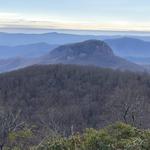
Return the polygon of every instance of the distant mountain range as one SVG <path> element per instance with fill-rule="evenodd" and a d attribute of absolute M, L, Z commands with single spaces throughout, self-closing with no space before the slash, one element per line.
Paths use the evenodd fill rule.
<path fill-rule="evenodd" d="M 88 35 L 78 35 L 68 34 L 52 32 L 53 33 L 37 34 L 27 34 L 17 33 L 19 34 L 11 33 L 0 33 L 0 45 L 14 46 L 19 45 L 23 45 L 37 43 L 46 43 L 54 45 L 57 44 L 61 45 L 64 44 L 73 43 L 83 41 L 90 39 L 100 39 L 100 36 Z M 101 39 L 107 38 L 107 36 L 102 36 Z"/>
<path fill-rule="evenodd" d="M 36 34 L 21 34 L 23 33 L 16 34 L 4 33 L 0 33 L 0 72 L 8 71 L 28 66 L 33 64 L 46 63 L 61 63 L 89 65 L 94 65 L 102 67 L 108 67 L 118 69 L 122 69 L 139 70 L 136 68 L 142 68 L 138 65 L 134 64 L 135 63 L 145 65 L 150 65 L 150 42 L 141 39 L 148 39 L 148 37 L 140 37 L 135 36 L 123 37 L 119 35 L 113 36 L 103 36 L 85 35 L 81 35 L 65 34 L 53 32 L 54 33 Z M 100 47 L 100 50 L 106 50 L 109 46 L 112 52 L 111 56 L 104 56 L 104 54 L 100 56 L 95 50 L 97 50 L 96 45 L 96 41 L 99 47 L 100 43 L 98 44 L 98 40 L 104 40 L 108 45 L 104 47 Z M 77 43 L 75 44 L 67 44 L 69 43 Z M 89 40 L 93 38 L 95 40 Z M 95 42 L 95 48 L 93 45 Z M 59 46 L 63 44 L 65 46 Z M 90 49 L 91 53 L 88 53 Z"/>
<path fill-rule="evenodd" d="M 89 35 L 80 35 L 66 34 L 62 33 L 52 32 L 53 33 L 37 34 L 32 34 L 12 33 L 0 33 L 0 54 L 5 57 L 8 56 L 6 55 L 11 56 L 11 51 L 13 51 L 14 55 L 12 54 L 13 57 L 17 52 L 20 56 L 20 53 L 24 53 L 21 51 L 25 51 L 23 52 L 26 53 L 26 51 L 35 51 L 36 48 L 37 50 L 37 54 L 39 50 L 45 52 L 45 48 L 46 49 L 50 47 L 50 49 L 55 47 L 57 45 L 61 45 L 71 43 L 81 42 L 92 39 L 99 40 L 103 40 L 109 44 L 113 50 L 115 54 L 123 57 L 125 56 L 144 57 L 148 55 L 149 55 L 150 58 L 150 50 L 149 52 L 150 42 L 148 41 L 143 41 L 150 38 L 146 37 L 138 36 L 132 36 L 124 37 L 120 35 L 112 36 L 105 36 L 99 35 L 101 36 Z M 28 56 L 29 54 L 24 54 Z"/>
<path fill-rule="evenodd" d="M 54 32 L 41 34 L 32 34 L 14 33 L 4 33 L 0 32 L 0 45 L 10 46 L 23 45 L 38 43 L 46 43 L 54 45 L 59 45 L 71 43 L 81 42 L 87 40 L 94 39 L 101 40 L 112 39 L 121 38 L 124 36 L 120 35 L 86 35 L 68 34 Z M 146 36 L 130 36 L 130 35 L 127 37 L 134 38 L 149 41 L 150 41 L 150 37 Z"/>
<path fill-rule="evenodd" d="M 109 44 L 109 45 L 113 50 L 115 54 L 128 60 L 135 63 L 142 65 L 150 65 L 150 42 L 141 40 L 139 39 L 132 38 L 126 37 L 122 38 L 110 39 L 104 41 L 108 44 Z"/>
<path fill-rule="evenodd" d="M 145 41 L 133 38 L 123 37 L 125 38 L 109 39 L 104 41 L 108 44 L 109 44 L 109 45 L 113 50 L 116 55 L 123 57 L 130 57 L 128 56 L 135 57 L 150 57 L 150 42 Z"/>
<path fill-rule="evenodd" d="M 46 55 L 36 58 L 21 58 L 11 59 L 0 61 L 0 72 L 9 71 L 20 68 L 28 66 L 35 64 L 60 64 L 58 63 L 67 64 L 72 64 L 87 65 L 91 65 L 100 67 L 118 69 L 123 70 L 140 71 L 144 71 L 144 69 L 140 66 L 130 62 L 122 58 L 115 55 L 114 54 L 112 50 L 105 42 L 97 40 L 90 40 L 86 41 L 73 44 L 69 44 L 57 47 Z"/>
<path fill-rule="evenodd" d="M 57 47 L 59 45 L 52 45 L 44 43 L 38 43 L 34 44 L 23 45 L 15 46 L 0 46 L 0 59 L 6 59 L 18 57 L 22 57 L 26 58 L 27 56 L 27 58 L 40 57 L 40 56 L 45 54 L 49 52 L 53 49 Z"/>

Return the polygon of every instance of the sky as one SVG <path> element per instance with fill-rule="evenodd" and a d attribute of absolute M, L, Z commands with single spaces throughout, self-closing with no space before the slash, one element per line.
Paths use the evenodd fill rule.
<path fill-rule="evenodd" d="M 100 30 L 123 31 L 150 31 L 150 0 L 0 0 L 0 28 L 17 28 L 50 29 L 68 29 L 89 30 Z"/>

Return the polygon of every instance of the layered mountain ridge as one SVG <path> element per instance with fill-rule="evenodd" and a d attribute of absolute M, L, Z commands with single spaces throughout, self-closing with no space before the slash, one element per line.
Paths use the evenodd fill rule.
<path fill-rule="evenodd" d="M 76 43 L 63 45 L 56 48 L 50 51 L 50 52 L 43 56 L 35 58 L 29 58 L 25 59 L 25 58 L 10 59 L 4 64 L 5 61 L 2 61 L 2 66 L 0 62 L 0 72 L 9 71 L 36 64 L 60 64 L 58 63 L 67 64 L 87 65 L 89 65 L 96 66 L 106 68 L 135 71 L 144 71 L 143 67 L 140 66 L 130 62 L 120 57 L 116 56 L 113 52 L 113 51 L 104 41 L 96 40 L 87 40 L 87 41 Z"/>

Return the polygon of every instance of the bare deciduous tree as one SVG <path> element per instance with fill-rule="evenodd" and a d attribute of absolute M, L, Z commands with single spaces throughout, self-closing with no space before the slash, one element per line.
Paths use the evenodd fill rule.
<path fill-rule="evenodd" d="M 24 122 L 20 122 L 19 119 L 19 118 L 21 111 L 20 111 L 16 114 L 15 115 L 10 111 L 1 111 L 0 114 L 0 150 L 4 150 L 3 149 L 6 143 L 7 145 L 8 141 L 9 135 L 11 132 L 14 132 L 20 127 L 24 124 Z"/>

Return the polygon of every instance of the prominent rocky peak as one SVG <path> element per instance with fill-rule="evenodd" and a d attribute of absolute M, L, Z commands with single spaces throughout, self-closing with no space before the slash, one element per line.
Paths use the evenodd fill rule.
<path fill-rule="evenodd" d="M 97 40 L 90 40 L 86 41 L 78 43 L 72 44 L 61 46 L 55 49 L 52 53 L 52 54 L 61 55 L 61 54 L 66 56 L 75 57 L 83 57 L 96 55 L 107 56 L 112 56 L 114 55 L 112 50 L 105 42 Z"/>

